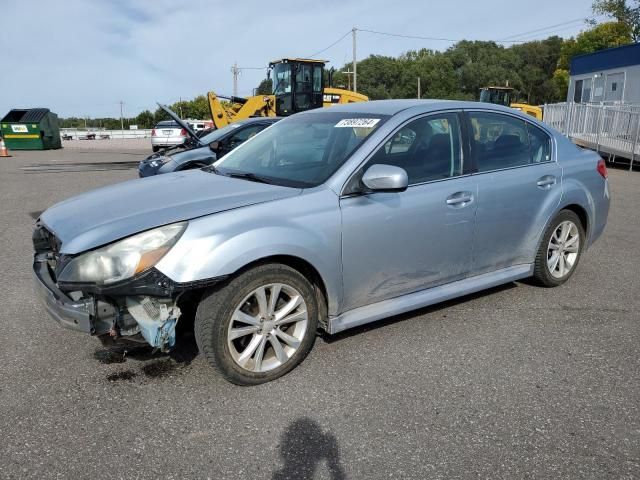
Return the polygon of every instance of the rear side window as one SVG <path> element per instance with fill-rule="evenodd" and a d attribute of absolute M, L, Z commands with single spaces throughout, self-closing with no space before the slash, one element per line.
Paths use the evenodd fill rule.
<path fill-rule="evenodd" d="M 527 125 L 524 121 L 511 116 L 482 112 L 471 112 L 470 117 L 472 132 L 472 145 L 475 155 L 478 172 L 483 172 L 527 165 L 531 163 L 532 157 L 529 146 L 530 140 Z"/>
<path fill-rule="evenodd" d="M 531 153 L 531 159 L 532 163 L 542 163 L 551 161 L 551 144 L 550 137 L 543 131 L 539 128 L 531 124 L 527 124 L 527 128 L 529 133 L 529 141 Z"/>

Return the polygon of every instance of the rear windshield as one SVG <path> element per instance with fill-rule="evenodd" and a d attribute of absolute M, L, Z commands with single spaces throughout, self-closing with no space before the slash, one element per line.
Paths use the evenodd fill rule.
<path fill-rule="evenodd" d="M 173 121 L 160 121 L 162 122 L 158 122 L 155 128 L 181 128 L 180 126 L 177 122 Z"/>

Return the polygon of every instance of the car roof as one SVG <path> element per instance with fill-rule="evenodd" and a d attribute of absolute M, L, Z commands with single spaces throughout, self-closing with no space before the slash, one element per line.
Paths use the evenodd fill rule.
<path fill-rule="evenodd" d="M 242 125 L 243 124 L 248 124 L 257 122 L 261 122 L 274 123 L 282 119 L 282 117 L 252 117 L 244 119 L 234 122 L 234 123 Z"/>
<path fill-rule="evenodd" d="M 438 99 L 399 99 L 397 100 L 377 100 L 365 102 L 357 102 L 332 106 L 329 110 L 333 112 L 349 112 L 366 114 L 389 115 L 394 115 L 402 111 L 410 109 L 416 110 L 416 113 L 440 110 L 445 109 L 476 109 L 480 108 L 505 112 L 513 113 L 518 111 L 511 108 L 506 107 L 489 103 L 483 103 L 471 101 L 446 100 Z"/>

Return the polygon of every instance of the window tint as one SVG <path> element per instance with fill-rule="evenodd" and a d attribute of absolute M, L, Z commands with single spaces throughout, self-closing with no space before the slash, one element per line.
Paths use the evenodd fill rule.
<path fill-rule="evenodd" d="M 530 124 L 527 124 L 532 163 L 539 163 L 551 161 L 551 146 L 550 137 L 540 129 Z"/>
<path fill-rule="evenodd" d="M 229 138 L 227 142 L 230 148 L 234 148 L 250 138 L 265 128 L 265 125 L 255 125 L 243 129 L 234 134 Z"/>
<path fill-rule="evenodd" d="M 531 160 L 529 148 L 529 135 L 525 122 L 516 118 L 505 115 L 480 112 L 472 112 L 470 116 L 472 131 L 472 145 L 477 164 L 477 170 L 481 172 L 520 166 L 529 164 Z"/>
<path fill-rule="evenodd" d="M 403 127 L 375 153 L 369 164 L 386 164 L 401 167 L 407 172 L 409 184 L 413 184 L 461 175 L 462 165 L 458 116 L 452 113 L 426 117 L 415 120 Z"/>

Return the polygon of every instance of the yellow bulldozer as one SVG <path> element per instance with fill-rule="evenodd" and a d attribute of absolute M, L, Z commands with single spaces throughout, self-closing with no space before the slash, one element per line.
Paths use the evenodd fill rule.
<path fill-rule="evenodd" d="M 216 128 L 220 128 L 239 120 L 259 116 L 286 116 L 307 110 L 339 104 L 368 101 L 367 96 L 348 90 L 324 86 L 325 73 L 323 68 L 327 62 L 323 60 L 292 58 L 284 58 L 270 63 L 267 76 L 272 79 L 272 95 L 257 95 L 246 98 L 242 97 L 225 97 L 217 95 L 213 92 L 208 92 L 208 98 L 212 119 Z M 329 85 L 331 85 L 332 72 L 328 72 Z"/>
<path fill-rule="evenodd" d="M 522 103 L 512 102 L 514 94 L 512 87 L 506 86 L 490 86 L 481 88 L 480 93 L 480 102 L 491 103 L 510 107 L 521 111 L 541 121 L 543 117 L 543 111 L 541 107 Z"/>

